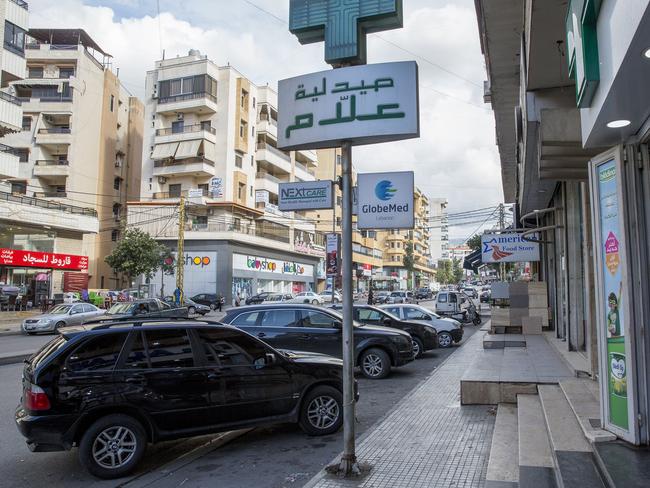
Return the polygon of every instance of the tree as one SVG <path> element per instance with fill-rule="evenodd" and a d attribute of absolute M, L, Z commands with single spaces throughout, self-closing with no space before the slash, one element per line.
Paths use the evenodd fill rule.
<path fill-rule="evenodd" d="M 414 257 L 414 247 L 413 243 L 410 239 L 405 245 L 405 254 L 403 258 L 403 265 L 408 273 L 408 282 L 412 287 L 412 276 L 414 272 L 414 266 L 415 262 Z"/>
<path fill-rule="evenodd" d="M 446 259 L 444 260 L 439 260 L 437 270 L 437 281 L 442 284 L 449 284 L 452 280 L 452 264 L 450 260 Z"/>
<path fill-rule="evenodd" d="M 453 260 L 452 271 L 452 277 L 453 283 L 459 283 L 462 281 L 464 273 L 463 268 L 462 268 L 460 259 L 455 259 Z"/>
<path fill-rule="evenodd" d="M 154 240 L 149 234 L 139 229 L 126 230 L 123 237 L 110 255 L 106 256 L 105 261 L 116 273 L 124 273 L 129 277 L 129 281 L 140 275 L 144 275 L 149 280 L 157 269 L 161 269 L 167 274 L 173 273 L 173 259 L 168 248 Z"/>
<path fill-rule="evenodd" d="M 482 245 L 481 240 L 481 236 L 480 234 L 476 234 L 470 238 L 466 241 L 467 246 L 473 250 L 471 251 L 476 251 L 481 249 Z"/>

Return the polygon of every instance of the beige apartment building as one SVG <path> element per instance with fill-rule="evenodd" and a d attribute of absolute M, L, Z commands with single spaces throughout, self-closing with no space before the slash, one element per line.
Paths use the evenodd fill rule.
<path fill-rule="evenodd" d="M 179 206 L 181 198 L 185 199 L 187 219 L 184 225 L 184 291 L 187 297 L 200 293 L 221 293 L 229 303 L 263 291 L 293 293 L 316 288 L 323 279 L 324 253 L 322 237 L 316 233 L 315 225 L 300 212 L 282 212 L 277 207 L 280 182 L 313 181 L 319 164 L 316 154 L 311 151 L 286 152 L 277 149 L 277 93 L 268 86 L 258 86 L 232 66 L 219 66 L 194 49 L 186 55 L 157 61 L 153 70 L 147 72 L 145 90 L 145 123 L 142 156 L 141 199 L 129 203 L 128 223 L 147 231 L 176 252 L 179 229 Z M 170 295 L 176 287 L 174 276 L 159 276 L 153 278 L 153 292 Z"/>
<path fill-rule="evenodd" d="M 21 131 L 6 137 L 6 144 L 12 147 L 19 159 L 18 170 L 4 185 L 10 211 L 5 216 L 8 231 L 1 246 L 13 250 L 67 255 L 69 260 L 83 259 L 82 266 L 50 266 L 54 257 L 32 254 L 42 261 L 43 267 L 5 269 L 4 281 L 20 286 L 33 288 L 33 281 L 48 281 L 48 295 L 82 287 L 120 289 L 130 285 L 122 277 L 116 276 L 104 262 L 119 238 L 124 223 L 126 200 L 138 198 L 143 116 L 143 105 L 131 96 L 110 68 L 111 57 L 82 29 L 31 29 L 24 47 L 27 71 L 24 79 L 11 82 L 10 89 L 22 103 Z"/>

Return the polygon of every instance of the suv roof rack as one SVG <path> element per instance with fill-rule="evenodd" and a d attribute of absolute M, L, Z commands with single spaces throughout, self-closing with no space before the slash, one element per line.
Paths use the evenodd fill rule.
<path fill-rule="evenodd" d="M 114 326 L 124 325 L 129 323 L 135 327 L 140 327 L 140 326 L 152 323 L 169 322 L 185 322 L 206 324 L 213 325 L 225 325 L 220 322 L 212 320 L 207 320 L 191 318 L 175 317 L 150 317 L 138 319 L 137 317 L 120 317 L 122 318 L 108 319 L 102 319 L 90 321 L 83 324 L 84 326 L 88 325 L 93 326 L 93 330 L 101 330 L 110 328 Z"/>

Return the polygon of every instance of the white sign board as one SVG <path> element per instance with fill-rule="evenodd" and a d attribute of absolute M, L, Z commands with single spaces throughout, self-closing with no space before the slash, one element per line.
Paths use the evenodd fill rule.
<path fill-rule="evenodd" d="M 222 178 L 218 177 L 214 177 L 210 179 L 209 186 L 209 190 L 212 194 L 213 198 L 223 198 L 223 182 Z"/>
<path fill-rule="evenodd" d="M 485 234 L 481 236 L 482 248 L 482 263 L 515 262 L 540 261 L 539 244 L 522 239 L 521 234 L 515 233 L 502 233 L 500 234 Z M 535 239 L 539 239 L 538 234 L 531 234 L 530 238 Z"/>
<path fill-rule="evenodd" d="M 314 269 L 313 265 L 294 261 L 286 261 L 264 257 L 238 254 L 233 254 L 233 269 L 277 274 L 281 275 L 300 276 L 313 277 Z"/>
<path fill-rule="evenodd" d="M 333 208 L 333 196 L 332 181 L 328 180 L 320 180 L 322 181 L 279 183 L 279 193 L 278 206 L 281 211 L 307 210 L 320 209 L 329 209 Z"/>
<path fill-rule="evenodd" d="M 262 203 L 269 204 L 270 200 L 270 196 L 268 191 L 266 190 L 256 190 L 255 193 L 255 202 L 258 203 Z"/>
<path fill-rule="evenodd" d="M 185 297 L 191 297 L 200 293 L 224 293 L 225 290 L 217 290 L 217 253 L 210 251 L 192 251 L 184 253 L 184 279 L 183 283 L 184 293 Z M 164 292 L 165 296 L 172 296 L 176 286 L 176 274 L 161 276 L 161 272 L 159 269 L 155 274 L 151 281 L 157 293 L 160 291 L 161 279 L 164 286 Z M 168 264 L 175 264 L 177 253 L 172 253 L 174 261 Z"/>
<path fill-rule="evenodd" d="M 358 186 L 357 225 L 358 229 L 412 229 L 414 225 L 414 172 L 409 171 L 405 172 L 373 173 L 358 174 L 357 182 Z"/>
<path fill-rule="evenodd" d="M 188 198 L 199 198 L 203 196 L 203 190 L 201 189 L 189 189 L 188 192 Z"/>
<path fill-rule="evenodd" d="M 313 73 L 279 81 L 278 112 L 278 146 L 282 149 L 313 149 L 337 147 L 344 141 L 350 141 L 353 145 L 370 144 L 419 137 L 418 70 L 417 63 L 412 61 L 354 66 Z"/>

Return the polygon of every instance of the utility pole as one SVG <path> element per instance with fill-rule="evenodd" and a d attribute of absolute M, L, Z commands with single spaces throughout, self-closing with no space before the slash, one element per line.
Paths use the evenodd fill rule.
<path fill-rule="evenodd" d="M 185 213 L 185 197 L 181 195 L 179 206 L 179 221 L 178 234 L 177 249 L 176 272 L 176 287 L 180 292 L 180 305 L 182 305 L 184 301 L 183 285 L 184 277 L 184 235 Z"/>
<path fill-rule="evenodd" d="M 499 228 L 502 232 L 505 227 L 505 210 L 504 205 L 502 202 L 499 206 Z M 501 281 L 505 281 L 506 276 L 505 275 L 506 267 L 504 262 L 500 262 L 500 271 Z"/>
<path fill-rule="evenodd" d="M 338 162 L 338 156 L 335 149 L 334 154 L 334 174 L 333 179 L 334 185 L 333 190 L 336 195 L 336 184 L 338 176 L 338 168 L 337 170 Z M 331 302 L 333 306 L 335 302 L 335 293 L 336 275 L 331 278 Z M 333 234 L 336 234 L 336 200 L 333 206 L 333 213 L 332 230 Z M 337 276 L 339 271 L 337 266 Z"/>

